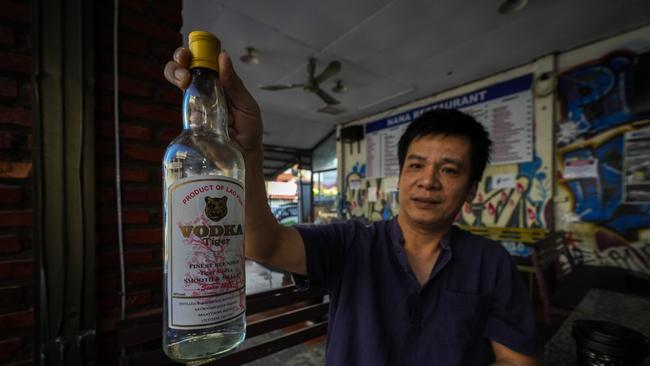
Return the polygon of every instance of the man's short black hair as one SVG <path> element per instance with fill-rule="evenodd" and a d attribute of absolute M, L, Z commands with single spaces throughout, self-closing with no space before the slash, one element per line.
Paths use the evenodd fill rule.
<path fill-rule="evenodd" d="M 425 113 L 410 124 L 399 140 L 398 151 L 400 174 L 402 170 L 408 149 L 413 140 L 422 137 L 432 135 L 441 135 L 464 136 L 468 138 L 470 142 L 471 152 L 471 182 L 480 182 L 486 166 L 489 161 L 492 142 L 489 137 L 487 132 L 484 127 L 471 116 L 456 110 L 446 109 L 436 109 Z"/>

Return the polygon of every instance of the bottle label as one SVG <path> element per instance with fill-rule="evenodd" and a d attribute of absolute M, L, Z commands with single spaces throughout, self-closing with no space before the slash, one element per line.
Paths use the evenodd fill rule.
<path fill-rule="evenodd" d="M 168 195 L 167 234 L 172 243 L 168 247 L 168 294 L 169 327 L 177 329 L 196 329 L 212 327 L 233 320 L 245 312 L 245 260 L 243 247 L 244 227 L 243 215 L 244 209 L 243 202 L 244 196 L 242 184 L 230 178 L 218 176 L 204 176 L 179 180 L 169 187 Z"/>

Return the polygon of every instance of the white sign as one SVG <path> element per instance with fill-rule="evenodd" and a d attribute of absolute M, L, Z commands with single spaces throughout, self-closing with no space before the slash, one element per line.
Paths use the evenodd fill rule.
<path fill-rule="evenodd" d="M 495 175 L 491 177 L 492 181 L 491 180 L 492 189 L 510 189 L 516 187 L 516 174 L 507 174 L 505 175 Z"/>
<path fill-rule="evenodd" d="M 367 151 L 367 178 L 398 176 L 399 170 L 397 148 L 399 139 L 411 122 L 429 110 L 447 108 L 456 109 L 471 115 L 486 128 L 493 142 L 491 165 L 519 163 L 533 161 L 533 124 L 532 115 L 533 111 L 532 94 L 530 89 L 533 75 L 529 74 L 521 77 L 493 85 L 486 88 L 401 113 L 366 125 Z"/>
<path fill-rule="evenodd" d="M 598 178 L 598 159 L 592 158 L 594 159 L 580 159 L 566 160 L 562 174 L 564 179 L 575 179 L 594 178 Z"/>

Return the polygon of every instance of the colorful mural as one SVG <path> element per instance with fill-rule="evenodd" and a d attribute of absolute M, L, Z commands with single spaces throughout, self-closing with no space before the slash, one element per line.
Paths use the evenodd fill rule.
<path fill-rule="evenodd" d="M 614 52 L 600 59 L 571 69 L 559 75 L 558 94 L 561 116 L 557 127 L 556 148 L 558 187 L 558 226 L 569 232 L 572 242 L 572 248 L 578 263 L 614 265 L 650 274 L 650 197 L 643 199 L 644 192 L 650 193 L 650 188 L 643 188 L 643 183 L 650 183 L 650 175 L 647 180 L 635 172 L 631 175 L 641 180 L 631 192 L 627 187 L 630 180 L 625 174 L 626 166 L 631 163 L 638 164 L 647 158 L 629 156 L 625 149 L 626 139 L 631 132 L 638 131 L 650 123 L 644 117 L 630 114 L 626 99 L 626 81 L 631 68 L 633 54 L 629 52 Z M 624 197 L 634 192 L 635 200 Z M 641 147 L 643 142 L 634 142 Z M 640 167 L 637 171 L 644 173 Z"/>
<path fill-rule="evenodd" d="M 493 183 L 497 176 L 486 174 L 475 199 L 471 204 L 465 204 L 460 214 L 459 223 L 463 225 L 474 226 L 503 227 L 538 228 L 547 227 L 548 223 L 552 222 L 551 187 L 547 166 L 543 165 L 540 157 L 535 157 L 532 162 L 515 165 L 516 177 L 507 187 L 501 187 Z"/>
<path fill-rule="evenodd" d="M 341 216 L 346 219 L 356 219 L 368 221 L 388 220 L 397 214 L 397 191 L 395 187 L 396 178 L 373 178 L 367 179 L 365 175 L 365 165 L 357 161 L 350 171 L 345 174 L 344 187 L 344 194 L 339 205 Z"/>

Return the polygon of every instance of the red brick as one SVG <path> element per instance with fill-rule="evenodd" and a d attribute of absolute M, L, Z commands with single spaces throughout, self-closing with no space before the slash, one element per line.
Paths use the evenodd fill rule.
<path fill-rule="evenodd" d="M 116 199 L 115 188 L 111 187 L 103 187 L 98 189 L 98 196 L 99 194 L 98 201 L 104 204 L 115 204 Z"/>
<path fill-rule="evenodd" d="M 23 82 L 20 86 L 18 92 L 18 97 L 24 104 L 25 105 L 31 105 L 32 100 L 33 96 L 33 91 L 31 82 Z"/>
<path fill-rule="evenodd" d="M 126 231 L 125 236 L 125 240 L 126 244 L 130 245 L 145 244 L 158 244 L 162 243 L 163 234 L 161 228 L 155 228 L 151 229 L 130 229 Z"/>
<path fill-rule="evenodd" d="M 122 180 L 126 182 L 137 182 L 144 183 L 149 182 L 149 171 L 145 169 L 122 168 Z"/>
<path fill-rule="evenodd" d="M 167 83 L 164 77 L 164 64 L 150 61 L 141 57 L 125 56 L 120 58 L 120 69 L 122 73 L 134 76 Z M 170 59 L 174 51 L 169 52 Z"/>
<path fill-rule="evenodd" d="M 112 252 L 104 252 L 98 255 L 98 268 L 114 268 L 119 265 L 119 253 L 115 251 L 110 251 Z"/>
<path fill-rule="evenodd" d="M 147 195 L 150 188 L 136 187 L 125 187 L 123 190 L 124 202 L 129 203 L 138 203 L 147 202 Z"/>
<path fill-rule="evenodd" d="M 28 109 L 17 107 L 8 107 L 0 106 L 0 123 L 5 123 L 21 125 L 26 126 L 31 126 L 32 120 L 31 111 Z"/>
<path fill-rule="evenodd" d="M 143 13 L 147 10 L 148 1 L 144 0 L 130 0 L 123 3 L 125 7 L 134 10 L 138 12 Z"/>
<path fill-rule="evenodd" d="M 32 211 L 2 211 L 0 214 L 0 227 L 26 227 L 32 225 Z"/>
<path fill-rule="evenodd" d="M 147 97 L 151 96 L 151 89 L 149 84 L 128 78 L 124 77 L 120 77 L 119 82 L 119 89 L 121 93 L 126 94 Z M 114 78 L 110 75 L 104 74 L 99 76 L 98 85 L 101 88 L 110 91 L 114 91 Z"/>
<path fill-rule="evenodd" d="M 0 161 L 0 177 L 4 178 L 17 179 L 25 179 L 31 176 L 33 166 L 33 162 L 9 161 Z M 2 217 L 2 213 L 0 213 L 0 217 Z M 2 226 L 1 222 L 0 226 Z"/>
<path fill-rule="evenodd" d="M 151 264 L 154 260 L 153 249 L 146 249 L 145 250 L 129 251 L 125 252 L 125 256 L 124 260 L 127 265 L 134 265 Z M 100 268 L 114 268 L 119 265 L 120 261 L 119 254 L 117 251 L 112 251 L 108 252 L 101 253 L 99 260 Z"/>
<path fill-rule="evenodd" d="M 7 204 L 18 203 L 22 202 L 23 196 L 23 188 L 15 186 L 6 186 L 0 185 L 0 204 Z"/>
<path fill-rule="evenodd" d="M 97 317 L 97 330 L 99 331 L 97 341 L 97 347 L 100 349 L 107 346 L 103 340 L 103 335 L 107 332 L 113 331 L 117 329 L 120 321 L 119 314 L 114 313 L 109 316 Z M 97 365 L 117 365 L 119 362 L 110 363 L 106 362 L 102 362 Z"/>
<path fill-rule="evenodd" d="M 121 106 L 121 110 L 124 115 L 135 117 L 145 120 L 155 122 L 161 122 L 181 126 L 181 113 L 177 110 L 170 109 L 148 104 L 129 102 L 131 101 L 124 101 Z"/>
<path fill-rule="evenodd" d="M 122 220 L 123 224 L 136 224 L 149 223 L 149 212 L 144 209 L 127 209 L 122 211 Z M 100 215 L 100 220 L 99 220 L 101 224 L 113 224 L 117 222 L 117 215 L 115 210 L 104 210 Z"/>
<path fill-rule="evenodd" d="M 0 68 L 5 70 L 18 72 L 26 74 L 30 74 L 32 70 L 32 60 L 30 56 L 12 53 L 0 52 Z"/>
<path fill-rule="evenodd" d="M 113 97 L 108 95 L 99 95 L 95 101 L 95 110 L 97 115 L 101 115 L 104 119 L 101 122 L 106 122 L 108 117 L 111 124 L 113 123 L 113 116 L 114 108 Z"/>
<path fill-rule="evenodd" d="M 28 359 L 26 360 L 20 361 L 11 363 L 6 366 L 34 366 L 35 364 L 34 360 L 32 359 Z"/>
<path fill-rule="evenodd" d="M 98 276 L 97 285 L 99 291 L 108 291 L 117 290 L 119 287 L 119 278 L 118 274 L 114 273 L 105 273 Z"/>
<path fill-rule="evenodd" d="M 152 300 L 152 293 L 149 289 L 145 291 L 141 291 L 129 293 L 126 300 L 127 306 L 139 306 L 151 304 Z"/>
<path fill-rule="evenodd" d="M 183 97 L 183 93 L 181 90 L 174 87 L 167 87 L 160 90 L 158 95 L 159 101 L 173 105 L 180 110 L 182 103 Z"/>
<path fill-rule="evenodd" d="M 0 306 L 20 304 L 24 301 L 24 290 L 22 286 L 7 286 L 5 287 L 0 287 Z"/>
<path fill-rule="evenodd" d="M 120 136 L 125 139 L 140 140 L 150 140 L 151 136 L 150 128 L 130 124 L 124 123 L 120 127 Z"/>
<path fill-rule="evenodd" d="M 124 36 L 120 38 L 119 46 L 120 50 L 129 52 L 133 53 L 137 55 L 145 56 L 149 54 L 149 48 L 150 44 L 146 39 L 136 36 L 132 33 L 129 33 Z"/>
<path fill-rule="evenodd" d="M 4 97 L 8 97 L 15 98 L 17 95 L 17 84 L 15 80 L 6 78 L 0 78 L 0 96 Z"/>
<path fill-rule="evenodd" d="M 13 338 L 0 341 L 0 360 L 7 360 L 15 357 L 18 353 L 22 347 L 23 343 L 22 338 Z"/>
<path fill-rule="evenodd" d="M 163 7 L 164 6 L 156 6 L 156 14 L 157 16 L 176 28 L 180 29 L 182 22 L 182 13 L 181 9 L 179 9 L 167 6 Z"/>
<path fill-rule="evenodd" d="M 33 309 L 28 309 L 30 310 L 11 313 L 3 314 L 0 315 L 0 331 L 4 332 L 6 331 L 29 327 L 33 325 L 34 322 Z"/>
<path fill-rule="evenodd" d="M 30 277 L 33 273 L 33 259 L 28 259 L 26 260 L 14 260 L 4 261 L 0 262 L 0 278 L 7 279 L 11 278 L 12 279 Z"/>
<path fill-rule="evenodd" d="M 116 227 L 109 230 L 103 230 L 98 233 L 98 239 L 100 244 L 104 246 L 109 246 L 117 248 L 117 229 Z"/>
<path fill-rule="evenodd" d="M 125 260 L 128 265 L 135 265 L 150 264 L 154 261 L 155 257 L 154 258 L 153 250 L 149 249 L 148 250 L 144 250 L 130 251 L 126 252 L 125 256 Z"/>
<path fill-rule="evenodd" d="M 153 270 L 133 271 L 129 271 L 127 274 L 127 285 L 137 285 L 154 284 L 158 284 L 162 283 L 162 269 L 151 269 Z"/>
<path fill-rule="evenodd" d="M 121 168 L 121 179 L 123 182 L 148 183 L 150 179 L 150 175 L 148 170 L 140 168 Z M 101 181 L 111 182 L 115 182 L 115 172 L 114 168 L 107 168 L 105 167 L 100 170 L 99 176 Z"/>
<path fill-rule="evenodd" d="M 0 131 L 0 149 L 12 150 L 16 151 L 19 150 L 29 150 L 31 153 L 31 134 L 27 134 L 20 132 Z"/>
<path fill-rule="evenodd" d="M 164 142 L 169 143 L 180 134 L 181 130 L 180 128 L 178 129 L 167 129 L 160 132 L 158 136 L 158 140 Z"/>
<path fill-rule="evenodd" d="M 2 10 L 0 13 L 0 19 L 8 20 L 14 22 L 18 21 L 27 23 L 31 22 L 31 11 L 27 1 L 27 5 L 24 1 L 6 0 L 2 2 Z"/>
<path fill-rule="evenodd" d="M 157 188 L 141 187 L 127 187 L 123 190 L 124 194 L 124 201 L 128 203 L 144 203 L 142 202 L 161 203 L 162 201 L 162 190 Z"/>
<path fill-rule="evenodd" d="M 161 41 L 167 44 L 174 45 L 178 45 L 182 43 L 182 41 L 180 33 L 167 27 L 159 21 L 153 21 L 134 14 L 124 14 L 120 16 L 120 25 L 137 33 L 146 35 L 156 39 L 159 44 Z"/>
<path fill-rule="evenodd" d="M 13 29 L 11 28 L 4 27 L 0 27 L 0 44 L 9 45 L 13 45 L 15 42 L 15 33 Z"/>
<path fill-rule="evenodd" d="M 139 311 L 131 312 L 130 311 L 127 315 L 127 319 L 130 320 L 135 320 L 145 318 L 151 318 L 155 316 L 157 317 L 161 316 L 162 311 L 161 307 L 156 307 L 158 308 L 152 308 Z"/>
<path fill-rule="evenodd" d="M 102 139 L 106 139 L 114 137 L 114 128 L 113 121 L 105 120 L 100 120 L 101 116 L 98 116 L 98 123 L 96 123 L 96 136 L 102 137 Z"/>
<path fill-rule="evenodd" d="M 154 203 L 161 203 L 162 201 L 162 189 L 156 188 L 152 188 L 148 193 L 147 198 L 149 202 Z"/>
<path fill-rule="evenodd" d="M 0 149 L 5 149 L 9 150 L 14 148 L 16 140 L 15 134 L 7 131 L 0 131 Z"/>
<path fill-rule="evenodd" d="M 112 294 L 100 297 L 97 301 L 97 308 L 99 314 L 108 314 L 119 310 L 121 305 L 121 299 L 119 294 Z"/>
<path fill-rule="evenodd" d="M 155 162 L 161 162 L 164 154 L 164 149 L 155 147 L 145 147 L 133 145 L 129 145 L 124 147 L 122 157 L 127 160 L 129 159 L 146 161 Z"/>
<path fill-rule="evenodd" d="M 114 141 L 111 139 L 103 139 L 105 140 L 101 140 L 96 143 L 96 152 L 105 158 L 110 158 L 111 161 L 114 161 L 115 149 Z"/>
<path fill-rule="evenodd" d="M 2 236 L 0 239 L 0 254 L 7 254 L 16 253 L 20 252 L 22 248 L 20 240 L 14 236 Z"/>

